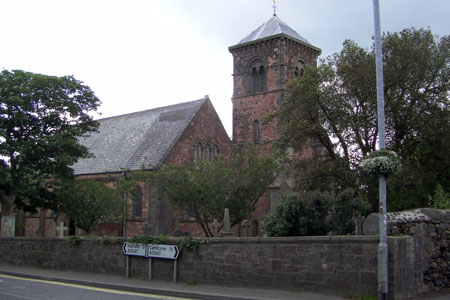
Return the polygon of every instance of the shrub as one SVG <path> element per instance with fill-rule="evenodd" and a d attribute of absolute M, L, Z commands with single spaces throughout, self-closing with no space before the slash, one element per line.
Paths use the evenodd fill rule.
<path fill-rule="evenodd" d="M 428 203 L 429 207 L 430 207 L 438 209 L 450 209 L 450 193 L 447 193 L 440 184 L 438 184 L 432 196 L 428 196 Z"/>
<path fill-rule="evenodd" d="M 273 211 L 264 219 L 264 231 L 269 236 L 295 236 L 336 234 L 347 234 L 354 231 L 354 217 L 367 212 L 369 206 L 363 201 L 359 200 L 351 189 L 347 189 L 337 195 L 327 192 L 314 191 L 306 193 L 292 193 L 284 195 Z"/>

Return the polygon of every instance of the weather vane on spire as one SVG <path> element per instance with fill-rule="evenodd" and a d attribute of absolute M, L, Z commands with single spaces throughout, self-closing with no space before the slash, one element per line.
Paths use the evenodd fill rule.
<path fill-rule="evenodd" d="M 276 16 L 276 12 L 277 4 L 278 0 L 273 0 L 273 7 L 274 11 L 273 15 Z"/>

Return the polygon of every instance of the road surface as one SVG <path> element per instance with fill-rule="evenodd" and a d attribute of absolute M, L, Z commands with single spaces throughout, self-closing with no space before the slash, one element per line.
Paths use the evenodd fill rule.
<path fill-rule="evenodd" d="M 0 299 L 5 300 L 193 300 L 193 299 L 153 295 L 97 288 L 72 284 L 33 279 L 29 279 L 5 275 L 0 275 Z"/>

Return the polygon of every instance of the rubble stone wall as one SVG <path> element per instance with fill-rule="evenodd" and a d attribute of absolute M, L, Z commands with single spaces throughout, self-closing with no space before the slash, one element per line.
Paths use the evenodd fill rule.
<path fill-rule="evenodd" d="M 415 252 L 423 254 L 421 258 L 417 257 L 415 272 L 423 274 L 422 280 L 426 290 L 433 290 L 450 287 L 450 211 L 426 208 L 411 211 L 388 213 L 388 234 L 393 236 L 406 235 L 414 237 L 415 243 Z M 378 230 L 378 214 L 372 214 L 366 220 L 363 227 L 364 234 L 377 234 Z M 417 274 L 415 278 L 419 278 Z"/>
<path fill-rule="evenodd" d="M 183 250 L 178 259 L 178 282 L 234 286 L 241 287 L 315 291 L 339 295 L 377 294 L 377 264 L 378 236 L 360 236 L 328 237 L 255 238 L 209 238 L 207 244 L 201 244 L 198 252 Z M 126 258 L 122 252 L 122 243 L 114 240 L 86 239 L 75 245 L 66 239 L 50 238 L 12 238 L 0 237 L 0 264 L 7 264 L 59 270 L 126 275 Z M 421 286 L 416 285 L 417 280 L 414 276 L 416 256 L 413 237 L 405 236 L 388 238 L 390 260 L 389 279 L 390 299 L 407 299 L 421 292 Z M 154 280 L 172 281 L 173 276 L 173 260 L 153 259 L 153 268 L 152 273 Z M 148 279 L 148 259 L 143 257 L 130 257 L 130 277 Z M 172 238 L 167 244 L 176 244 L 180 239 Z"/>

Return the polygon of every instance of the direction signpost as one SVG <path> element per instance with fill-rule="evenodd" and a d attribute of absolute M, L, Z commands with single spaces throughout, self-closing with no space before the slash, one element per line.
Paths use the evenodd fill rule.
<path fill-rule="evenodd" d="M 174 274 L 173 281 L 176 282 L 177 274 L 177 259 L 180 252 L 177 245 L 159 245 L 136 243 L 131 243 L 125 242 L 122 247 L 123 252 L 126 257 L 126 278 L 129 278 L 129 256 L 136 256 L 145 257 L 149 258 L 149 280 L 153 279 L 152 278 L 152 258 L 170 259 L 174 261 Z"/>
<path fill-rule="evenodd" d="M 131 243 L 125 242 L 122 247 L 124 255 L 138 256 L 147 257 L 147 251 L 146 246 L 145 244 L 137 243 Z"/>
<path fill-rule="evenodd" d="M 150 257 L 154 258 L 175 259 L 175 261 L 178 257 L 179 253 L 178 247 L 174 245 L 155 245 L 149 244 L 148 247 L 148 251 L 147 256 Z"/>

